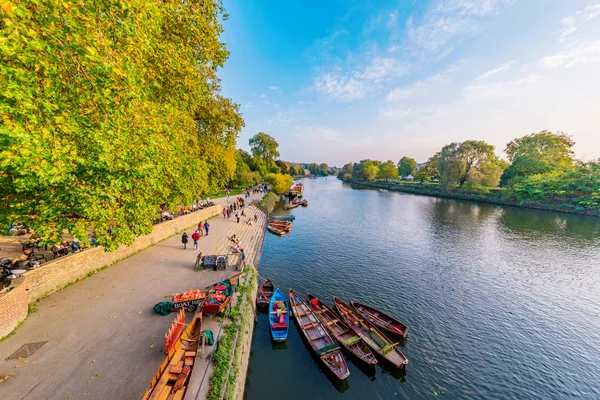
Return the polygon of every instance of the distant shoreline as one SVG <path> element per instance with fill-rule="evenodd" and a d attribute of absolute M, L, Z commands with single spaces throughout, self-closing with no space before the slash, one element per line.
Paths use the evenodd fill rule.
<path fill-rule="evenodd" d="M 343 182 L 355 185 L 413 194 L 470 201 L 489 204 L 515 207 L 570 214 L 600 218 L 600 210 L 592 210 L 588 209 L 578 210 L 572 207 L 557 202 L 523 201 L 503 198 L 499 196 L 491 194 L 476 194 L 449 192 L 441 190 L 436 186 L 430 188 L 426 188 L 422 185 L 417 185 L 411 186 L 404 184 L 400 184 L 393 182 L 375 182 L 351 180 L 347 180 Z"/>

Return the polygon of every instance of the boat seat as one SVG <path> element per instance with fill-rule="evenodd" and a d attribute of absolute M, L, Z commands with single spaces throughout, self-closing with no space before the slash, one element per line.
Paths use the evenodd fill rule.
<path fill-rule="evenodd" d="M 274 329 L 283 329 L 288 328 L 288 324 L 284 323 L 275 323 L 270 326 Z"/>
<path fill-rule="evenodd" d="M 327 325 L 328 326 L 329 326 L 335 323 L 337 323 L 340 321 L 337 319 L 333 319 L 335 320 L 332 320 L 326 323 Z"/>
<path fill-rule="evenodd" d="M 353 336 L 349 338 L 342 341 L 342 344 L 346 346 L 349 346 L 361 340 L 362 339 L 358 336 Z"/>
<path fill-rule="evenodd" d="M 309 329 L 309 328 L 317 326 L 318 324 L 317 322 L 313 322 L 302 326 L 303 329 Z"/>

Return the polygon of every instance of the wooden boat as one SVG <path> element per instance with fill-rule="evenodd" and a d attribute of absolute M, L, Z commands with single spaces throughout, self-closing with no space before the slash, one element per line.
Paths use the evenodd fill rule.
<path fill-rule="evenodd" d="M 276 228 L 285 232 L 291 232 L 292 227 L 292 223 L 291 222 L 279 221 L 271 221 L 271 219 L 268 223 L 269 226 L 272 226 Z"/>
<path fill-rule="evenodd" d="M 271 280 L 267 279 L 262 283 L 258 289 L 257 294 L 256 303 L 258 307 L 263 307 L 268 305 L 274 292 L 274 286 Z"/>
<path fill-rule="evenodd" d="M 408 333 L 408 327 L 396 319 L 369 306 L 353 301 L 349 302 L 355 310 L 362 316 L 386 332 L 406 338 Z"/>
<path fill-rule="evenodd" d="M 298 326 L 304 335 L 311 348 L 326 367 L 339 379 L 344 379 L 350 375 L 348 367 L 339 347 L 332 336 L 312 310 L 308 303 L 297 294 L 294 290 L 290 288 L 289 295 L 290 305 L 295 319 Z"/>
<path fill-rule="evenodd" d="M 280 236 L 284 236 L 285 234 L 286 233 L 282 230 L 274 226 L 270 225 L 268 225 L 267 229 L 272 233 Z"/>
<path fill-rule="evenodd" d="M 299 203 L 293 204 L 295 203 L 291 203 L 286 205 L 285 204 L 284 209 L 288 210 L 286 209 L 291 209 L 299 207 L 300 204 Z"/>
<path fill-rule="evenodd" d="M 300 206 L 306 207 L 308 206 L 308 202 L 305 198 L 304 200 L 302 200 L 300 204 L 302 205 Z"/>
<path fill-rule="evenodd" d="M 291 214 L 290 215 L 278 216 L 270 216 L 271 221 L 272 220 L 281 221 L 287 221 L 292 222 L 295 220 L 295 216 Z"/>
<path fill-rule="evenodd" d="M 287 339 L 289 327 L 289 306 L 283 294 L 279 288 L 276 288 L 271 298 L 269 305 L 269 323 L 271 335 L 274 341 L 278 342 L 282 342 Z"/>
<path fill-rule="evenodd" d="M 332 335 L 340 344 L 359 359 L 368 364 L 372 365 L 377 364 L 377 360 L 367 344 L 345 323 L 326 305 L 317 298 L 308 293 L 307 297 L 313 311 Z"/>
<path fill-rule="evenodd" d="M 359 336 L 378 354 L 396 368 L 401 368 L 407 364 L 408 360 L 401 351 L 397 349 L 398 343 L 392 343 L 381 330 L 364 318 L 349 305 L 334 296 L 333 299 L 335 307 L 339 314 L 346 323 Z"/>
<path fill-rule="evenodd" d="M 192 320 L 184 331 L 185 323 L 185 313 L 181 309 L 165 339 L 165 352 L 167 355 L 148 387 L 141 400 L 158 400 L 183 399 L 187 388 L 188 381 L 191 375 L 195 360 L 199 342 L 202 324 L 202 313 L 200 309 L 194 316 Z"/>
<path fill-rule="evenodd" d="M 215 315 L 223 311 L 231 301 L 237 282 L 239 274 L 234 278 L 230 278 L 213 285 L 207 294 L 206 299 L 202 307 L 202 311 L 204 315 Z"/>

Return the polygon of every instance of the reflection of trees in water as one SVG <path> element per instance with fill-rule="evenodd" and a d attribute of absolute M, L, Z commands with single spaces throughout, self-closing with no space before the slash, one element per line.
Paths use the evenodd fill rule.
<path fill-rule="evenodd" d="M 455 226 L 462 226 L 466 225 L 471 226 L 481 225 L 491 219 L 497 218 L 498 213 L 498 208 L 493 206 L 464 201 L 459 201 L 452 199 L 436 198 L 432 198 L 432 210 L 431 215 L 436 225 Z"/>
<path fill-rule="evenodd" d="M 576 215 L 560 214 L 549 212 L 535 210 L 515 208 L 511 207 L 503 210 L 500 220 L 504 227 L 515 233 L 524 234 L 528 236 L 541 237 L 547 236 L 562 235 L 579 239 L 596 239 L 600 238 L 600 219 L 592 217 L 588 217 Z"/>

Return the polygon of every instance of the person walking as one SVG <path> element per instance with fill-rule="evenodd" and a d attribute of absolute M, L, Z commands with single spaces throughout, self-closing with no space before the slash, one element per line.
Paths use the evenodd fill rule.
<path fill-rule="evenodd" d="M 225 206 L 222 211 L 223 217 L 226 218 L 227 210 Z"/>
<path fill-rule="evenodd" d="M 205 235 L 208 236 L 209 234 L 209 230 L 210 226 L 208 222 L 209 221 L 205 221 L 204 225 Z"/>
<path fill-rule="evenodd" d="M 241 252 L 241 268 L 243 269 L 245 267 L 246 255 L 245 251 L 242 247 Z"/>
<path fill-rule="evenodd" d="M 194 250 L 197 250 L 198 248 L 198 242 L 200 238 L 200 235 L 198 230 L 193 233 L 192 237 L 194 244 Z"/>
<path fill-rule="evenodd" d="M 254 214 L 254 219 L 255 223 L 256 223 L 258 219 L 257 214 Z"/>
<path fill-rule="evenodd" d="M 185 231 L 182 235 L 181 242 L 182 240 L 184 250 L 186 249 L 187 245 L 187 244 L 189 240 L 188 236 L 186 232 Z"/>
<path fill-rule="evenodd" d="M 197 231 L 201 237 L 202 235 L 203 237 L 203 223 L 201 220 L 198 225 L 198 227 Z"/>
<path fill-rule="evenodd" d="M 235 216 L 236 216 L 237 222 L 239 225 L 240 220 L 240 216 L 238 212 L 236 212 Z"/>

